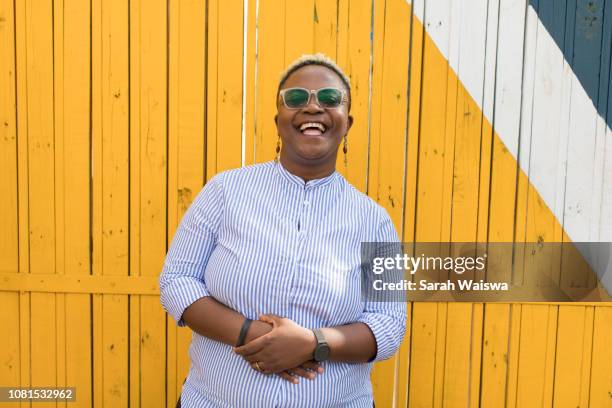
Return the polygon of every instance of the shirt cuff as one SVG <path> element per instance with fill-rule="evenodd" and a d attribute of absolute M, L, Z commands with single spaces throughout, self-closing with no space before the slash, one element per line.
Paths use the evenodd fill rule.
<path fill-rule="evenodd" d="M 198 279 L 190 277 L 177 277 L 169 284 L 162 289 L 160 294 L 161 302 L 165 309 L 176 321 L 178 326 L 182 327 L 186 325 L 182 318 L 185 309 L 199 299 L 210 295 L 202 281 Z"/>
<path fill-rule="evenodd" d="M 405 320 L 402 325 L 397 320 L 390 316 L 379 313 L 365 312 L 358 321 L 367 325 L 373 333 L 376 343 L 377 348 L 375 357 L 371 361 L 373 362 L 385 360 L 393 356 L 400 346 L 405 330 Z"/>

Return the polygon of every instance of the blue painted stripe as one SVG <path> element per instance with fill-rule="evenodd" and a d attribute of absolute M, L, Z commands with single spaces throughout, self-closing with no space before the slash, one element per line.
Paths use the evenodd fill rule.
<path fill-rule="evenodd" d="M 565 59 L 570 65 L 573 71 L 600 114 L 605 120 L 609 127 L 612 127 L 612 95 L 611 58 L 612 36 L 612 0 L 540 0 L 530 0 L 530 4 L 536 12 L 540 20 L 563 53 Z"/>

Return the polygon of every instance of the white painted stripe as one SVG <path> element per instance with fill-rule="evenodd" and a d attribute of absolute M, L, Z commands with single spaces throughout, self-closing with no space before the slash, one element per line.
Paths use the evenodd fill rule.
<path fill-rule="evenodd" d="M 495 127 L 507 136 L 504 141 L 507 148 L 516 159 L 518 153 L 518 139 L 521 121 L 521 105 L 522 95 L 530 96 L 521 92 L 521 86 L 516 86 L 523 82 L 523 61 L 526 2 L 517 0 L 500 0 L 498 37 L 496 54 L 497 60 L 496 68 L 495 115 Z M 485 115 L 490 110 L 485 109 Z M 529 72 L 525 73 L 529 76 Z"/>
<path fill-rule="evenodd" d="M 600 120 L 595 107 L 554 41 L 530 5 L 527 9 L 527 19 L 525 25 L 524 2 L 500 0 L 500 34 L 496 65 L 498 85 L 496 89 L 495 124 L 496 131 L 540 195 L 573 241 L 612 241 L 612 192 L 603 181 L 612 179 L 608 153 L 598 157 L 596 151 L 608 141 L 600 135 L 610 134 L 610 128 Z M 484 1 L 476 2 L 461 2 L 461 21 L 457 29 L 453 8 L 458 7 L 447 2 L 434 2 L 438 8 L 450 7 L 450 44 L 444 30 L 425 25 L 427 31 L 467 90 L 483 111 L 487 120 L 492 121 L 492 107 L 485 105 L 483 89 L 483 67 L 485 63 L 485 48 L 487 5 Z M 454 55 L 452 41 L 460 42 L 458 55 Z M 446 16 L 444 10 L 435 9 L 435 16 Z M 517 118 L 519 100 L 521 105 L 520 123 Z M 520 63 L 523 48 L 525 53 L 523 67 Z M 594 197 L 602 202 L 592 204 Z M 592 214 L 600 208 L 600 215 Z M 603 186 L 598 188 L 593 179 Z M 594 231 L 599 224 L 599 234 Z"/>

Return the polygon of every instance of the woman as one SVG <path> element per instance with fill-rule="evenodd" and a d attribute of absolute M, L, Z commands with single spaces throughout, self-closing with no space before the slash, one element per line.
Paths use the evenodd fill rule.
<path fill-rule="evenodd" d="M 385 210 L 349 184 L 335 169 L 338 148 L 343 141 L 346 155 L 346 137 L 351 125 L 349 80 L 333 61 L 320 54 L 304 56 L 293 63 L 281 78 L 278 89 L 276 124 L 278 131 L 277 160 L 220 173 L 207 183 L 185 215 L 171 245 L 160 279 L 162 304 L 180 326 L 187 325 L 195 332 L 190 349 L 191 367 L 181 395 L 182 407 L 372 407 L 373 401 L 370 379 L 371 362 L 389 358 L 397 351 L 405 330 L 405 303 L 368 302 L 361 298 L 360 243 L 365 242 L 398 242 L 397 234 Z"/>

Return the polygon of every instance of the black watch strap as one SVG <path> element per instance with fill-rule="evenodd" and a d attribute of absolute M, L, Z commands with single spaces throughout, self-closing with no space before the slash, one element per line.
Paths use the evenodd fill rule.
<path fill-rule="evenodd" d="M 241 328 L 238 339 L 235 347 L 239 347 L 243 345 L 245 341 L 248 330 L 252 322 L 252 320 L 248 318 L 246 318 Z"/>

